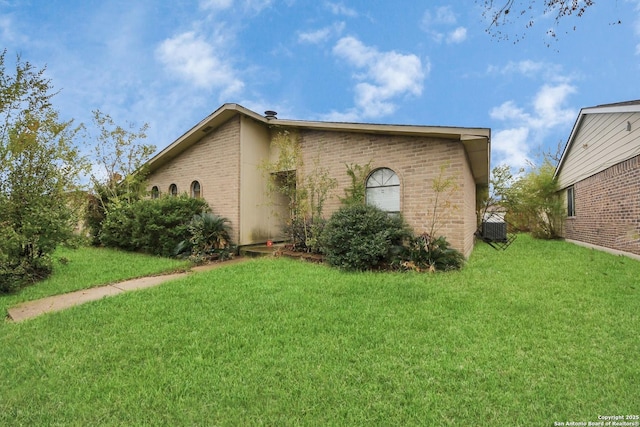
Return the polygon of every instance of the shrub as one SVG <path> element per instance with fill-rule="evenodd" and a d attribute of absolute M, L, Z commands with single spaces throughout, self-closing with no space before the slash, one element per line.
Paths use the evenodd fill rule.
<path fill-rule="evenodd" d="M 391 215 L 373 206 L 367 205 L 352 205 L 343 207 L 333 214 L 327 223 L 322 236 L 322 240 L 327 262 L 331 265 L 347 270 L 364 270 L 386 268 L 396 261 L 403 251 L 403 243 L 412 235 L 400 215 Z"/>
<path fill-rule="evenodd" d="M 234 249 L 231 241 L 229 221 L 227 218 L 217 216 L 209 212 L 198 215 L 194 215 L 188 227 L 188 231 L 190 235 L 189 239 L 181 241 L 176 248 L 174 254 L 177 256 L 189 256 L 193 261 L 198 263 L 212 258 L 216 258 L 222 260 L 230 258 Z"/>
<path fill-rule="evenodd" d="M 298 218 L 285 227 L 285 232 L 288 232 L 292 237 L 293 250 L 295 251 L 311 253 L 321 253 L 322 249 L 321 236 L 327 221 L 322 218 L 316 218 L 312 219 L 308 218 Z"/>
<path fill-rule="evenodd" d="M 16 291 L 22 287 L 33 283 L 49 275 L 52 270 L 52 264 L 50 256 L 44 253 L 32 253 L 33 246 L 27 242 L 27 238 L 4 224 L 0 224 L 4 226 L 0 228 L 0 293 L 8 293 Z"/>
<path fill-rule="evenodd" d="M 434 238 L 424 232 L 422 235 L 412 238 L 407 248 L 406 259 L 402 264 L 403 268 L 419 271 L 430 271 L 428 272 L 458 270 L 463 266 L 465 260 L 463 254 L 451 247 L 444 236 Z"/>
<path fill-rule="evenodd" d="M 127 250 L 138 251 L 161 256 L 172 256 L 179 242 L 189 239 L 190 235 L 188 228 L 193 216 L 209 210 L 207 203 L 202 199 L 191 198 L 186 195 L 175 197 L 167 195 L 158 199 L 144 199 L 130 204 L 126 203 L 120 203 L 112 205 L 107 212 L 102 225 L 100 240 L 102 244 Z"/>

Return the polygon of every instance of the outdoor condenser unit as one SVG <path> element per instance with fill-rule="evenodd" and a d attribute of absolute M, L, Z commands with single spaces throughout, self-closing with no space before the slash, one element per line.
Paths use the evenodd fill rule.
<path fill-rule="evenodd" d="M 482 234 L 483 238 L 496 242 L 503 242 L 507 241 L 507 226 L 506 222 L 492 222 L 484 221 L 482 224 Z"/>

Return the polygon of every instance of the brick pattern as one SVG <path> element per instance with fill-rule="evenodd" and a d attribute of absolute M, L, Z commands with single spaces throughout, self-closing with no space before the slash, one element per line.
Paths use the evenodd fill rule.
<path fill-rule="evenodd" d="M 463 146 L 459 141 L 441 140 L 430 138 L 406 136 L 391 136 L 359 133 L 304 130 L 300 132 L 304 169 L 300 175 L 311 172 L 316 164 L 329 170 L 330 175 L 338 181 L 338 185 L 331 193 L 325 205 L 324 214 L 327 218 L 341 206 L 339 198 L 344 196 L 344 188 L 350 185 L 346 164 L 350 163 L 364 165 L 370 161 L 374 169 L 385 167 L 395 171 L 401 182 L 401 210 L 404 217 L 417 234 L 429 229 L 436 196 L 432 188 L 433 180 L 439 176 L 441 163 L 448 164 L 445 175 L 454 177 L 458 188 L 450 198 L 452 206 L 444 212 L 437 230 L 438 235 L 445 235 L 452 246 L 469 256 L 473 248 L 473 235 L 476 225 L 476 188 Z M 156 184 L 162 193 L 167 193 L 170 183 L 175 183 L 180 193 L 189 191 L 192 180 L 198 180 L 202 188 L 202 195 L 216 213 L 231 220 L 234 241 L 239 241 L 240 207 L 240 118 L 236 117 L 223 125 L 149 176 L 148 184 L 150 188 Z"/>
<path fill-rule="evenodd" d="M 331 176 L 338 180 L 338 186 L 332 193 L 324 208 L 324 216 L 328 217 L 340 207 L 339 197 L 344 197 L 344 189 L 350 185 L 350 179 L 346 172 L 346 163 L 365 165 L 370 161 L 374 170 L 383 167 L 392 169 L 399 176 L 401 184 L 401 213 L 417 234 L 429 229 L 436 196 L 432 188 L 433 181 L 440 173 L 440 165 L 444 163 L 448 164 L 445 175 L 454 177 L 458 188 L 456 193 L 451 196 L 451 207 L 443 213 L 437 231 L 438 235 L 445 235 L 452 246 L 469 256 L 473 247 L 473 235 L 476 225 L 475 186 L 463 147 L 458 141 L 441 140 L 421 137 L 393 136 L 342 132 L 328 132 L 308 130 L 300 132 L 304 164 L 307 172 L 313 169 L 313 165 L 317 163 L 328 170 Z"/>
<path fill-rule="evenodd" d="M 159 169 L 149 176 L 148 181 L 149 189 L 155 185 L 159 187 L 161 194 L 167 194 L 171 183 L 176 183 L 179 193 L 190 193 L 191 184 L 195 179 L 201 183 L 201 195 L 208 203 L 215 214 L 228 218 L 233 229 L 232 239 L 239 242 L 239 234 L 238 225 L 240 221 L 239 213 L 240 131 L 240 116 L 236 116 L 203 138 L 176 158 Z"/>
<path fill-rule="evenodd" d="M 566 219 L 564 231 L 566 238 L 640 255 L 640 155 L 613 166 L 574 185 L 575 193 L 575 217 Z"/>

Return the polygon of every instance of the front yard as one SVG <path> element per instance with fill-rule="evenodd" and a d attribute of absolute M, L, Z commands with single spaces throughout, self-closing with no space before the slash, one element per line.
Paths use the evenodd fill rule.
<path fill-rule="evenodd" d="M 557 242 L 536 241 L 522 235 L 506 252 L 498 252 L 480 243 L 463 271 L 444 274 L 343 273 L 324 266 L 284 259 L 261 259 L 198 274 L 154 288 L 125 294 L 21 323 L 0 325 L 0 425 L 368 425 L 552 425 L 556 422 L 597 422 L 599 416 L 632 415 L 640 413 L 640 279 L 640 262 Z"/>

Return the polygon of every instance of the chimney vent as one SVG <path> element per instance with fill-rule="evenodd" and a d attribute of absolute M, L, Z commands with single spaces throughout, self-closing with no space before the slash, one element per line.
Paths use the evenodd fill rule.
<path fill-rule="evenodd" d="M 265 118 L 269 119 L 267 120 L 276 119 L 277 113 L 276 111 L 268 110 L 263 114 L 265 114 Z"/>

